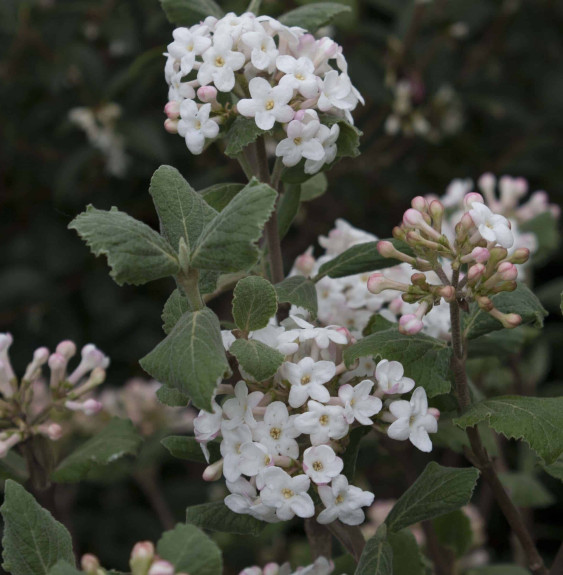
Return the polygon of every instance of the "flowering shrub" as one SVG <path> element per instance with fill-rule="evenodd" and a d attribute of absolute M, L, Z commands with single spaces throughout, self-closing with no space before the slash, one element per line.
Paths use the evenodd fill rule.
<path fill-rule="evenodd" d="M 190 153 L 198 156 L 210 145 L 237 161 L 249 183 L 223 183 L 197 192 L 173 166 L 160 166 L 152 176 L 149 191 L 159 218 L 159 231 L 115 207 L 105 211 L 90 205 L 69 224 L 96 256 L 104 255 L 115 283 L 138 285 L 170 277 L 175 283 L 162 312 L 164 338 L 139 361 L 152 382 L 132 381 L 119 390 L 93 391 L 104 382 L 109 359 L 92 344 L 84 346 L 78 366 L 68 369 L 77 346 L 64 340 L 53 354 L 39 347 L 21 378 L 16 377 L 8 353 L 12 336 L 0 334 L 1 457 L 16 462 L 33 495 L 13 479 L 5 484 L 3 567 L 14 575 L 108 574 L 95 554 L 83 555 L 77 571 L 71 533 L 40 504 L 56 509 L 46 496 L 53 483 L 73 483 L 113 473 L 115 460 L 138 455 L 141 443 L 169 430 L 184 434 L 166 436 L 161 442 L 171 455 L 205 465 L 203 480 L 218 482 L 213 501 L 189 506 L 185 522 L 176 524 L 154 484 L 151 460 L 131 472 L 167 529 L 157 543 L 139 541 L 131 552 L 129 565 L 132 575 L 217 575 L 224 571 L 220 546 L 203 530 L 252 535 L 297 518 L 309 541 L 311 564 L 293 571 L 288 562 L 243 568 L 242 575 L 331 574 L 341 558 L 355 574 L 451 573 L 464 567 L 467 551 L 480 544 L 481 515 L 468 506 L 479 478 L 486 483 L 521 547 L 518 552 L 534 575 L 549 573 L 523 517 L 515 480 L 493 460 L 494 432 L 529 444 L 529 455 L 550 474 L 559 478 L 563 441 L 562 399 L 516 395 L 490 396 L 468 377 L 468 360 L 523 346 L 541 325 L 546 312 L 524 280 L 542 251 L 542 225 L 554 228 L 560 211 L 540 191 L 521 204 L 529 186 L 522 178 L 500 177 L 485 173 L 476 183 L 456 179 L 442 196 L 416 196 L 387 240 L 337 219 L 336 228 L 318 240 L 325 253 L 316 259 L 312 248 L 298 258 L 289 274 L 285 274 L 281 242 L 303 201 L 322 195 L 327 185 L 323 172 L 344 156 L 357 156 L 360 133 L 354 126 L 352 112 L 363 99 L 351 81 L 342 48 L 330 38 L 313 33 L 345 10 L 336 3 L 307 4 L 276 19 L 258 15 L 260 2 L 253 2 L 244 14 L 225 13 L 211 0 L 193 3 L 163 1 L 166 11 L 191 25 L 176 28 L 166 53 L 165 78 L 169 88 L 164 129 L 182 136 Z M 361 445 L 369 442 L 400 462 L 411 486 L 390 507 L 370 491 L 373 478 L 355 473 Z M 413 82 L 397 81 L 394 113 L 385 121 L 388 133 L 416 133 L 436 140 L 456 127 L 448 113 L 434 129 L 412 103 L 423 98 Z M 114 128 L 119 109 L 110 105 L 100 110 L 74 109 L 69 116 L 107 157 L 107 169 L 121 176 L 125 157 Z M 65 431 L 71 445 L 76 430 L 93 436 L 64 457 L 51 446 Z M 436 443 L 466 457 L 468 464 L 440 465 L 430 456 Z M 229 320 L 220 321 L 212 300 L 232 292 Z M 113 416 L 105 426 L 85 425 L 79 414 L 103 416 Z M 411 472 L 414 456 L 427 464 L 421 474 Z M 331 561 L 335 541 L 343 556 Z"/>

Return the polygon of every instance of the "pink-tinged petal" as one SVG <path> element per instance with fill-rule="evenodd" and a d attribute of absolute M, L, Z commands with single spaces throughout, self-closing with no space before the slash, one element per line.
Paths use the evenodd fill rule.
<path fill-rule="evenodd" d="M 421 427 L 417 427 L 410 432 L 409 439 L 412 444 L 420 450 L 424 452 L 432 452 L 432 443 L 429 436 L 427 431 Z"/>
<path fill-rule="evenodd" d="M 409 420 L 406 418 L 401 418 L 391 424 L 387 431 L 388 436 L 393 439 L 402 441 L 408 439 L 411 431 L 410 432 Z"/>

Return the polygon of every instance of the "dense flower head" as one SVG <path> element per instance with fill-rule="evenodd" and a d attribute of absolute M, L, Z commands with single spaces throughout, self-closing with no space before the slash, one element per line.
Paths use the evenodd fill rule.
<path fill-rule="evenodd" d="M 210 17 L 189 28 L 181 27 L 173 31 L 174 41 L 168 45 L 165 75 L 169 88 L 165 127 L 170 132 L 182 135 L 191 154 L 200 154 L 207 143 L 218 136 L 222 126 L 226 126 L 238 115 L 254 120 L 258 128 L 268 131 L 277 128 L 275 153 L 288 168 L 304 160 L 304 172 L 313 174 L 335 159 L 340 128 L 336 122 L 343 120 L 353 124 L 351 113 L 363 99 L 347 75 L 348 67 L 340 46 L 328 37 L 316 38 L 300 27 L 288 27 L 271 17 L 229 13 L 220 19 Z"/>
<path fill-rule="evenodd" d="M 109 365 L 109 358 L 92 343 L 82 347 L 80 360 L 73 370 L 69 368 L 69 363 L 77 352 L 76 344 L 68 339 L 59 343 L 54 353 L 50 353 L 46 347 L 40 347 L 34 352 L 32 361 L 28 364 L 22 377 L 18 378 L 12 366 L 9 353 L 14 338 L 8 333 L 0 333 L 0 393 L 2 397 L 0 412 L 3 430 L 0 434 L 0 458 L 5 456 L 12 447 L 34 435 L 42 435 L 56 441 L 63 435 L 63 427 L 52 418 L 58 413 L 81 413 L 88 416 L 98 413 L 102 406 L 100 402 L 90 397 L 90 393 L 105 381 L 106 369 Z M 49 370 L 49 377 L 44 377 L 45 365 Z"/>
<path fill-rule="evenodd" d="M 343 363 L 343 352 L 353 341 L 349 331 L 336 325 L 320 326 L 293 314 L 279 325 L 273 317 L 267 327 L 248 334 L 249 339 L 256 339 L 282 353 L 285 361 L 267 381 L 258 382 L 239 368 L 242 378 L 234 385 L 222 383 L 218 388 L 211 412 L 201 410 L 194 422 L 195 436 L 210 464 L 204 472 L 205 480 L 215 480 L 224 475 L 229 493 L 224 502 L 231 510 L 269 522 L 289 520 L 295 516 L 306 518 L 316 516 L 319 523 L 329 523 L 337 519 L 351 525 L 360 525 L 364 519 L 363 507 L 370 506 L 375 495 L 349 483 L 344 473 L 344 460 L 350 432 L 360 426 L 374 427 L 399 440 L 409 440 L 425 452 L 432 448 L 428 434 L 436 431 L 436 420 L 428 408 L 424 389 L 417 388 L 410 401 L 416 405 L 416 418 L 409 422 L 411 432 L 395 434 L 390 430 L 403 427 L 401 404 L 410 402 L 399 399 L 401 394 L 410 392 L 416 383 L 406 376 L 400 363 L 383 360 L 377 370 L 375 361 L 366 374 L 358 375 Z M 223 331 L 223 342 L 227 352 L 239 333 Z M 316 510 L 311 491 L 316 491 L 323 506 Z"/>

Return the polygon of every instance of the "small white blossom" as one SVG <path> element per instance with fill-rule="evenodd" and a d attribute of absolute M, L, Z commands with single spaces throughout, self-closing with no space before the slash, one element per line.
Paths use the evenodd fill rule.
<path fill-rule="evenodd" d="M 324 153 L 323 157 L 319 160 L 309 159 L 306 160 L 304 168 L 305 173 L 309 174 L 313 174 L 319 171 L 324 164 L 330 164 L 335 160 L 337 152 L 337 142 L 340 132 L 340 128 L 338 124 L 333 124 L 329 129 L 326 125 L 321 125 L 316 136 L 323 147 Z"/>
<path fill-rule="evenodd" d="M 322 111 L 328 111 L 333 108 L 341 110 L 350 110 L 354 108 L 357 102 L 357 99 L 352 90 L 352 85 L 349 77 L 345 74 L 339 74 L 336 70 L 332 70 L 326 74 L 322 83 L 321 92 L 318 103 L 318 108 Z"/>
<path fill-rule="evenodd" d="M 222 431 L 223 439 L 220 446 L 221 455 L 224 457 L 223 468 L 223 472 L 226 479 L 232 482 L 236 481 L 241 476 L 241 449 L 244 444 L 252 441 L 252 434 L 250 429 L 247 425 L 240 423 L 237 427 L 231 428 L 226 426 L 224 421 L 222 427 Z"/>
<path fill-rule="evenodd" d="M 352 424 L 355 420 L 364 425 L 372 425 L 371 417 L 380 412 L 382 407 L 382 401 L 378 398 L 370 395 L 374 383 L 369 380 L 364 380 L 354 386 L 347 384 L 340 387 L 338 394 L 340 398 L 344 403 L 344 407 L 345 417 L 348 424 Z"/>
<path fill-rule="evenodd" d="M 189 151 L 195 155 L 200 154 L 203 150 L 206 138 L 211 139 L 216 137 L 219 132 L 219 126 L 214 120 L 209 118 L 211 110 L 211 104 L 204 104 L 198 109 L 197 105 L 193 100 L 185 99 L 180 106 L 180 114 L 181 118 L 177 127 L 179 134 L 184 137 Z"/>
<path fill-rule="evenodd" d="M 207 447 L 207 443 L 217 437 L 221 429 L 222 415 L 222 409 L 214 400 L 212 403 L 212 414 L 202 409 L 198 414 L 193 423 L 196 440 L 199 443 L 207 461 L 208 463 L 210 458 Z"/>
<path fill-rule="evenodd" d="M 236 513 L 247 514 L 254 503 L 257 496 L 256 488 L 247 480 L 240 476 L 235 482 L 226 481 L 226 485 L 231 494 L 226 497 L 224 501 L 225 505 L 231 510 Z"/>
<path fill-rule="evenodd" d="M 248 32 L 242 35 L 242 42 L 251 49 L 251 62 L 258 70 L 272 72 L 275 68 L 276 59 L 279 53 L 273 38 L 264 32 Z"/>
<path fill-rule="evenodd" d="M 250 442 L 242 445 L 240 449 L 240 459 L 239 468 L 242 474 L 250 477 L 254 476 L 267 467 L 273 465 L 273 460 L 266 447 L 258 442 Z"/>
<path fill-rule="evenodd" d="M 277 56 L 276 63 L 277 68 L 285 74 L 280 81 L 280 85 L 287 85 L 293 90 L 297 90 L 300 94 L 306 98 L 314 98 L 319 92 L 317 77 L 314 73 L 315 67 L 312 61 L 306 57 L 300 57 L 297 59 L 289 55 Z"/>
<path fill-rule="evenodd" d="M 286 456 L 296 459 L 299 455 L 299 448 L 295 438 L 301 434 L 294 426 L 294 422 L 295 416 L 289 416 L 288 410 L 285 404 L 280 401 L 275 401 L 267 406 L 264 415 L 263 421 L 258 423 L 253 433 L 255 440 L 259 441 L 274 455 L 279 455 Z"/>
<path fill-rule="evenodd" d="M 182 75 L 186 75 L 190 73 L 194 67 L 196 56 L 201 55 L 205 50 L 211 46 L 211 39 L 207 36 L 208 32 L 207 26 L 197 25 L 189 29 L 184 27 L 177 28 L 173 32 L 174 42 L 168 45 L 167 50 L 170 55 L 181 62 L 180 68 Z"/>
<path fill-rule="evenodd" d="M 486 205 L 480 202 L 473 202 L 469 213 L 482 238 L 489 242 L 497 243 L 507 249 L 513 246 L 514 238 L 510 228 L 510 222 L 502 215 L 493 213 Z"/>
<path fill-rule="evenodd" d="M 309 397 L 321 402 L 327 402 L 330 398 L 330 393 L 323 384 L 329 382 L 335 375 L 336 371 L 336 367 L 334 363 L 329 361 L 320 361 L 316 362 L 310 357 L 305 357 L 296 364 L 295 363 L 285 362 L 282 366 L 282 373 L 291 385 L 289 396 L 289 402 L 290 406 L 295 408 L 303 405 Z"/>
<path fill-rule="evenodd" d="M 261 499 L 265 505 L 275 508 L 277 517 L 283 520 L 288 520 L 294 517 L 294 515 L 304 518 L 312 517 L 314 514 L 314 505 L 312 499 L 307 493 L 310 486 L 310 480 L 308 476 L 302 474 L 292 477 L 278 467 L 271 467 L 260 473 L 260 479 L 263 486 L 260 495 Z"/>
<path fill-rule="evenodd" d="M 293 96 L 293 90 L 289 87 L 279 85 L 273 88 L 268 81 L 263 78 L 257 77 L 249 81 L 249 88 L 251 99 L 242 99 L 238 102 L 237 107 L 239 113 L 246 117 L 254 118 L 257 126 L 263 130 L 270 130 L 274 125 L 276 121 L 283 123 L 289 122 L 294 117 L 294 110 L 287 104 Z"/>
<path fill-rule="evenodd" d="M 325 508 L 317 517 L 317 521 L 322 524 L 326 524 L 331 523 L 337 519 L 348 525 L 359 525 L 364 521 L 365 517 L 362 507 L 369 506 L 373 503 L 374 497 L 373 493 L 364 491 L 357 487 L 349 485 L 347 479 L 344 475 L 340 475 L 333 479 L 331 486 L 318 486 L 318 492 Z"/>
<path fill-rule="evenodd" d="M 235 77 L 234 72 L 242 68 L 245 63 L 245 56 L 240 52 L 232 51 L 233 41 L 231 37 L 227 35 L 219 35 L 216 33 L 213 39 L 213 45 L 205 51 L 202 55 L 203 62 L 198 72 L 197 78 L 202 87 L 212 82 L 219 91 L 224 92 L 228 92 L 232 90 L 235 84 Z"/>
<path fill-rule="evenodd" d="M 283 164 L 288 167 L 297 165 L 302 158 L 319 161 L 325 157 L 324 147 L 321 143 L 315 136 L 319 130 L 320 124 L 318 120 L 313 120 L 307 123 L 297 120 L 292 120 L 287 127 L 287 138 L 280 141 L 276 148 L 275 152 L 277 157 L 282 157 Z"/>
<path fill-rule="evenodd" d="M 375 372 L 375 377 L 378 383 L 378 387 L 386 394 L 401 394 L 409 392 L 414 388 L 415 384 L 414 380 L 404 376 L 404 369 L 401 363 L 396 361 L 389 361 L 383 358 L 377 365 Z"/>
<path fill-rule="evenodd" d="M 324 443 L 328 443 L 330 439 L 341 439 L 348 433 L 349 427 L 345 417 L 344 408 L 340 406 L 332 405 L 324 405 L 312 400 L 308 402 L 308 411 L 297 416 L 295 420 L 295 427 L 302 433 L 310 435 L 312 445 L 319 445 Z"/>
<path fill-rule="evenodd" d="M 226 427 L 233 428 L 241 423 L 246 423 L 252 430 L 256 425 L 256 421 L 252 410 L 257 406 L 264 396 L 262 392 L 257 391 L 249 393 L 248 388 L 245 382 L 241 380 L 234 387 L 235 397 L 227 400 L 223 405 L 223 411 L 225 415 L 230 421 L 225 423 Z"/>
<path fill-rule="evenodd" d="M 343 468 L 343 460 L 335 454 L 334 450 L 329 445 L 318 445 L 307 448 L 303 455 L 303 469 L 313 482 L 319 485 L 325 485 L 329 483 L 331 479 L 339 475 Z"/>
<path fill-rule="evenodd" d="M 413 445 L 422 451 L 429 452 L 432 450 L 432 444 L 428 434 L 437 432 L 437 421 L 434 416 L 428 413 L 428 405 L 426 393 L 424 388 L 420 387 L 415 389 L 411 397 L 410 401 L 403 400 L 393 401 L 389 407 L 390 413 L 398 419 L 390 425 L 387 431 L 389 437 L 396 440 L 404 440 L 409 439 Z"/>

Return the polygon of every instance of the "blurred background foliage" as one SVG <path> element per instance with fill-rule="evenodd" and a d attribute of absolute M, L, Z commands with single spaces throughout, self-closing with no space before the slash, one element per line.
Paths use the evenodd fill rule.
<path fill-rule="evenodd" d="M 160 312 L 172 286 L 164 280 L 139 288 L 120 288 L 110 280 L 104 260 L 94 258 L 66 224 L 89 202 L 103 209 L 114 205 L 156 227 L 156 216 L 147 191 L 152 172 L 163 163 L 177 167 L 197 190 L 221 181 L 244 181 L 237 165 L 211 149 L 199 157 L 189 155 L 182 140 L 162 130 L 167 89 L 163 75 L 164 53 L 172 30 L 157 0 L 2 0 L 0 12 L 0 331 L 10 331 L 16 338 L 11 357 L 21 370 L 35 348 L 69 338 L 81 345 L 91 341 L 111 356 L 108 385 L 121 386 L 130 377 L 143 374 L 137 361 L 162 338 Z M 355 117 L 363 135 L 361 157 L 340 162 L 329 174 L 329 191 L 323 198 L 304 203 L 285 241 L 285 268 L 341 216 L 358 227 L 386 238 L 414 195 L 441 194 L 453 178 L 476 178 L 485 171 L 528 178 L 532 190 L 545 189 L 554 203 L 563 204 L 563 3 L 553 0 L 438 0 L 416 3 L 411 0 L 344 0 L 352 9 L 332 29 L 349 62 L 351 78 L 367 100 Z M 175 520 L 183 520 L 186 506 L 221 494 L 220 487 L 202 484 L 200 466 L 171 460 L 154 438 L 146 442 L 141 461 L 135 464 L 136 477 L 105 486 L 102 480 L 62 490 L 78 549 L 98 554 L 106 565 L 124 568 L 131 545 L 141 539 L 156 539 L 161 529 L 146 477 L 156 477 Z M 527 389 L 539 395 L 561 395 L 563 384 L 563 334 L 557 315 L 563 275 L 563 255 L 555 248 L 534 277 L 545 306 L 552 314 L 541 337 L 524 349 L 521 365 Z M 218 540 L 227 545 L 226 561 L 232 573 L 254 562 L 284 558 L 291 540 L 292 558 L 307 564 L 307 551 L 300 527 L 288 527 L 281 538 L 278 525 L 264 531 L 264 545 L 241 537 L 221 535 Z M 107 120 L 124 156 L 113 166 L 104 150 L 91 145 L 84 131 L 69 119 L 70 110 L 84 106 L 99 114 L 114 102 L 122 113 Z M 404 489 L 407 481 L 385 446 L 373 444 L 360 453 L 377 498 L 397 497 Z M 411 83 L 413 104 L 427 122 L 422 134 L 405 126 L 393 135 L 388 121 L 396 105 L 394 87 L 401 78 Z M 536 511 L 536 533 L 542 551 L 552 557 L 563 534 L 561 505 Z M 501 516 L 492 511 L 487 547 L 494 561 L 509 560 L 511 542 Z M 488 360 L 486 385 L 504 392 L 512 390 L 506 360 Z M 275 16 L 305 2 L 264 0 L 261 11 Z M 529 455 L 508 445 L 508 455 L 523 470 L 535 466 Z M 562 483 L 539 471 L 546 488 L 561 501 Z M 225 10 L 245 11 L 244 1 L 219 2 Z M 418 454 L 411 463 L 422 468 L 427 458 Z"/>

